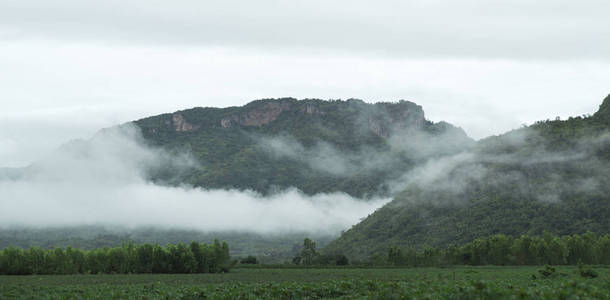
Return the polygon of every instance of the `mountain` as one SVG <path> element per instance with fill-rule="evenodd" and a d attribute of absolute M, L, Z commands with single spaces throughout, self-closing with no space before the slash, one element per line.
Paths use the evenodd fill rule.
<path fill-rule="evenodd" d="M 445 122 L 435 123 L 426 120 L 421 106 L 408 101 L 370 104 L 355 99 L 327 101 L 314 99 L 298 100 L 291 98 L 258 100 L 241 107 L 217 108 L 195 108 L 143 119 L 133 122 L 141 129 L 143 137 L 151 146 L 163 148 L 173 153 L 188 153 L 197 163 L 197 167 L 177 175 L 166 170 L 149 175 L 151 180 L 171 184 L 185 184 L 208 188 L 252 190 L 265 194 L 281 189 L 294 187 L 308 194 L 335 192 L 344 192 L 357 197 L 368 197 L 374 195 L 387 195 L 391 192 L 387 182 L 412 168 L 427 157 L 457 153 L 474 143 L 462 130 Z M 423 147 L 436 148 L 430 152 Z"/>
<path fill-rule="evenodd" d="M 447 246 L 453 244 L 462 244 L 478 238 L 500 233 L 515 236 L 525 234 L 536 235 L 546 231 L 561 235 L 580 233 L 590 231 L 600 234 L 610 233 L 610 95 L 593 116 L 570 118 L 566 120 L 548 120 L 501 135 L 483 139 L 470 149 L 461 153 L 430 160 L 402 179 L 404 189 L 390 202 L 344 233 L 327 247 L 327 251 L 345 253 L 352 258 L 364 259 L 372 254 L 385 252 L 389 246 L 424 248 L 428 246 Z"/>
<path fill-rule="evenodd" d="M 436 123 L 426 120 L 422 107 L 410 101 L 370 104 L 354 98 L 346 101 L 284 98 L 256 100 L 240 107 L 218 108 L 195 108 L 150 117 L 102 130 L 90 139 L 73 141 L 65 144 L 42 160 L 22 169 L 0 169 L 0 184 L 6 191 L 12 191 L 14 208 L 25 202 L 49 206 L 52 211 L 62 208 L 66 215 L 44 211 L 39 218 L 33 214 L 2 223 L 0 229 L 0 249 L 7 245 L 52 247 L 69 245 L 87 247 L 114 245 L 129 240 L 137 242 L 161 243 L 196 240 L 209 241 L 218 238 L 229 242 L 234 255 L 260 255 L 264 261 L 280 262 L 295 255 L 305 235 L 315 239 L 321 247 L 337 236 L 348 218 L 352 220 L 358 217 L 360 208 L 354 207 L 364 203 L 366 207 L 395 194 L 399 187 L 394 181 L 430 159 L 459 153 L 473 146 L 474 142 L 463 130 L 445 122 Z M 199 231 L 185 229 L 190 227 L 172 223 L 148 231 L 134 225 L 150 226 L 168 221 L 151 219 L 145 211 L 156 215 L 153 204 L 136 211 L 141 214 L 126 213 L 131 205 L 146 205 L 163 200 L 174 201 L 167 209 L 181 206 L 180 199 L 199 199 L 190 209 L 208 212 L 218 206 L 228 207 L 221 196 L 230 198 L 241 206 L 234 208 L 250 219 L 270 218 L 265 211 L 249 214 L 252 207 L 259 208 L 276 200 L 291 203 L 307 202 L 294 226 L 270 222 L 269 228 L 235 229 L 240 220 L 231 220 L 226 224 L 210 229 L 206 223 L 194 220 Z M 336 216 L 339 221 L 329 221 L 333 228 L 319 226 L 307 232 L 308 217 L 329 219 Z M 34 227 L 10 226 L 23 220 Z M 168 212 L 172 218 L 181 218 L 181 212 Z M 104 229 L 106 224 L 117 225 L 119 229 Z M 158 200 L 150 195 L 164 191 Z M 308 204 L 321 206 L 307 211 Z M 331 210 L 344 209 L 339 215 Z M 326 205 L 335 200 L 339 205 Z"/>

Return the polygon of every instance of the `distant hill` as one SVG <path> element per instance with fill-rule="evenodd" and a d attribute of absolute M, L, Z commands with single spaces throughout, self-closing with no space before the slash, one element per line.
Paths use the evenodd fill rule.
<path fill-rule="evenodd" d="M 610 95 L 593 116 L 571 118 L 567 120 L 548 120 L 498 136 L 492 137 L 479 141 L 472 149 L 459 154 L 430 160 L 400 180 L 404 189 L 389 203 L 346 232 L 327 247 L 327 251 L 343 252 L 352 258 L 363 259 L 374 253 L 383 253 L 392 245 L 404 247 L 446 246 L 452 244 L 463 244 L 477 238 L 500 233 L 516 236 L 524 234 L 536 235 L 546 231 L 561 235 L 590 231 L 601 234 L 610 233 Z"/>
<path fill-rule="evenodd" d="M 199 187 L 249 189 L 265 194 L 281 188 L 295 187 L 308 194 L 332 192 L 344 192 L 357 197 L 388 194 L 390 189 L 386 184 L 388 180 L 398 176 L 431 156 L 445 155 L 462 151 L 474 143 L 461 129 L 444 122 L 434 123 L 425 119 L 422 107 L 408 101 L 369 104 L 360 100 L 326 101 L 313 99 L 301 100 L 285 98 L 253 101 L 242 107 L 216 108 L 195 108 L 138 120 L 134 123 L 141 128 L 143 136 L 149 144 L 178 153 L 185 152 L 191 154 L 199 165 L 188 172 L 183 172 L 178 176 L 169 170 L 150 175 L 151 180 L 172 184 L 188 184 Z"/>

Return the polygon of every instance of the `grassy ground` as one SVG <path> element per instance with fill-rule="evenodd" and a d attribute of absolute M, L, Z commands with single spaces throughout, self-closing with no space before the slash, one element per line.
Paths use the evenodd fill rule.
<path fill-rule="evenodd" d="M 233 299 L 278 298 L 291 299 L 342 298 L 451 299 L 493 298 L 556 299 L 564 297 L 577 296 L 581 299 L 610 299 L 610 268 L 594 268 L 599 276 L 593 279 L 582 278 L 574 267 L 558 267 L 554 278 L 542 280 L 537 267 L 459 267 L 455 268 L 372 269 L 253 269 L 249 268 L 235 269 L 227 274 L 163 275 L 87 275 L 23 276 L 0 276 L 0 298 L 99 299 L 115 298 L 150 299 L 176 298 L 197 299 Z M 536 275 L 537 279 L 532 279 L 532 274 Z"/>

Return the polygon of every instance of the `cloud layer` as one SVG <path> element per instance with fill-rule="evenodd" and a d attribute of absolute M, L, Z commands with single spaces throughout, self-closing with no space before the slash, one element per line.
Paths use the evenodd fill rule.
<path fill-rule="evenodd" d="M 258 98 L 283 97 L 334 99 L 360 98 L 368 102 L 410 100 L 422 105 L 431 121 L 444 120 L 464 128 L 471 137 L 478 138 L 501 133 L 544 118 L 592 113 L 608 91 L 607 82 L 610 77 L 610 21 L 607 17 L 609 3 L 603 0 L 559 1 L 494 0 L 490 1 L 459 0 L 405 1 L 277 1 L 197 0 L 153 1 L 4 0 L 0 2 L 0 142 L 0 166 L 22 166 L 36 160 L 69 139 L 90 137 L 98 129 L 148 116 L 198 106 L 224 107 L 243 104 Z"/>
<path fill-rule="evenodd" d="M 102 131 L 89 141 L 75 141 L 61 148 L 44 161 L 28 168 L 20 178 L 0 180 L 0 189 L 3 195 L 0 199 L 0 226 L 32 226 L 37 227 L 87 225 L 109 225 L 135 228 L 144 226 L 209 231 L 236 231 L 266 234 L 304 232 L 334 235 L 356 223 L 389 200 L 385 199 L 362 201 L 341 193 L 316 195 L 309 197 L 294 189 L 286 190 L 265 198 L 255 192 L 228 190 L 210 190 L 187 187 L 172 187 L 156 185 L 145 180 L 143 175 L 146 171 L 164 164 L 171 159 L 174 165 L 192 165 L 187 155 L 177 158 L 166 155 L 161 151 L 143 146 L 138 139 L 137 131 L 129 126 Z"/>
<path fill-rule="evenodd" d="M 219 0 L 207 1 L 185 0 L 168 2 L 143 0 L 90 2 L 74 0 L 7 0 L 0 5 L 0 39 L 16 39 L 36 37 L 104 43 L 157 45 L 166 44 L 194 46 L 228 46 L 232 47 L 329 49 L 341 51 L 378 53 L 401 57 L 455 57 L 539 59 L 610 59 L 610 28 L 606 13 L 610 8 L 607 1 L 600 0 L 566 1 L 529 1 L 523 0 L 501 1 L 438 1 L 380 1 L 373 3 L 364 0 L 336 1 L 331 2 L 318 0 L 284 2 L 269 0 L 259 1 Z"/>

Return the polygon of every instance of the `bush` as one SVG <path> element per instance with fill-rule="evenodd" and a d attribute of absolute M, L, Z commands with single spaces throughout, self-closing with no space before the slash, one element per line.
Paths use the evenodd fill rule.
<path fill-rule="evenodd" d="M 240 264 L 258 264 L 258 259 L 254 256 L 251 255 L 249 256 L 240 260 Z"/>
<path fill-rule="evenodd" d="M 595 278 L 599 276 L 599 274 L 590 267 L 581 265 L 578 265 L 579 269 L 578 272 L 581 277 L 586 278 Z"/>

